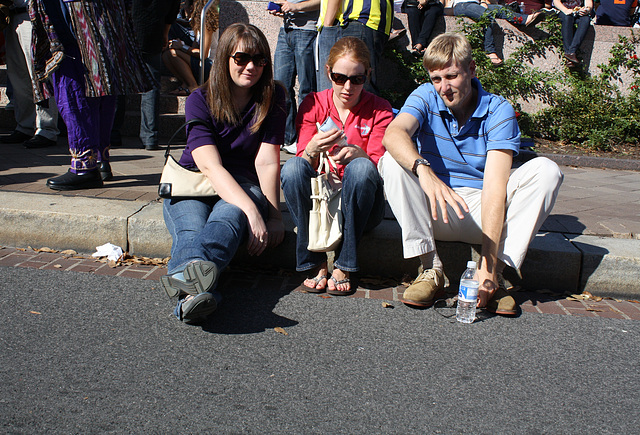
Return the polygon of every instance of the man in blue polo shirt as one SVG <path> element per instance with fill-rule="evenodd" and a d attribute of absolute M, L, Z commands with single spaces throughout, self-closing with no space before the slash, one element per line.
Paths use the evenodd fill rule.
<path fill-rule="evenodd" d="M 383 143 L 388 150 L 377 165 L 383 177 L 386 196 L 402 230 L 404 258 L 420 257 L 423 270 L 403 294 L 401 301 L 410 306 L 429 307 L 442 292 L 444 285 L 443 265 L 436 251 L 435 240 L 468 242 L 482 246 L 477 276 L 480 283 L 478 306 L 501 315 L 517 315 L 517 306 L 505 287 L 501 274 L 506 264 L 519 270 L 531 241 L 550 212 L 555 202 L 563 176 L 556 164 L 545 158 L 534 158 L 511 173 L 512 159 L 519 149 L 520 133 L 513 108 L 504 98 L 485 92 L 475 77 L 475 63 L 471 55 L 471 46 L 464 36 L 458 33 L 445 33 L 435 38 L 427 48 L 423 63 L 433 83 L 421 85 L 409 97 L 398 115 L 387 128 Z M 417 144 L 411 139 L 416 136 Z"/>

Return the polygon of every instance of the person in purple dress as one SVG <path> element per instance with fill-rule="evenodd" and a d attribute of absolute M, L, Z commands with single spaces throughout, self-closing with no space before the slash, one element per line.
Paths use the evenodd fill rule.
<path fill-rule="evenodd" d="M 161 278 L 161 283 L 169 296 L 178 298 L 174 313 L 179 320 L 191 324 L 203 322 L 216 308 L 222 297 L 215 289 L 219 274 L 228 265 L 241 243 L 246 240 L 248 253 L 259 256 L 267 247 L 279 245 L 284 237 L 284 227 L 279 207 L 280 146 L 284 143 L 285 120 L 287 115 L 284 89 L 274 82 L 269 45 L 263 33 L 253 25 L 237 23 L 228 27 L 221 37 L 209 81 L 189 95 L 184 112 L 188 122 L 197 118 L 206 122 L 190 126 L 187 132 L 187 144 L 179 163 L 186 168 L 199 170 L 206 175 L 217 193 L 215 197 L 164 200 L 164 219 L 173 241 L 167 275 Z"/>

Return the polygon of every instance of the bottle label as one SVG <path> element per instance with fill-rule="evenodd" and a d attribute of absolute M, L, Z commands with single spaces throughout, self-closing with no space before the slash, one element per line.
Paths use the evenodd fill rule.
<path fill-rule="evenodd" d="M 461 283 L 459 288 L 458 299 L 467 302 L 472 302 L 477 300 L 478 292 L 478 283 L 474 283 L 470 285 Z"/>

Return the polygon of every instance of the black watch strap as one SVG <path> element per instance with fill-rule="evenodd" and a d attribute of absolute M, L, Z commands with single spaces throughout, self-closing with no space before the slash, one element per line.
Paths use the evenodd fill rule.
<path fill-rule="evenodd" d="M 412 168 L 412 171 L 414 175 L 418 176 L 417 173 L 417 167 L 421 165 L 430 166 L 430 165 L 429 161 L 423 158 L 420 158 L 415 160 Z"/>

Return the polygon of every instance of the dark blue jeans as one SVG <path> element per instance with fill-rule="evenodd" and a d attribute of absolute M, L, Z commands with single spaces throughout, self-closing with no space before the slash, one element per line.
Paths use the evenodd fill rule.
<path fill-rule="evenodd" d="M 591 18 L 589 15 L 579 16 L 574 16 L 573 14 L 567 15 L 560 11 L 558 13 L 562 26 L 563 47 L 566 54 L 575 54 L 580 46 L 589 29 Z"/>
<path fill-rule="evenodd" d="M 316 91 L 316 76 L 314 60 L 314 49 L 317 32 L 311 30 L 291 29 L 287 30 L 282 26 L 279 32 L 277 44 L 274 56 L 274 79 L 282 82 L 288 92 L 287 101 L 288 113 L 286 122 L 285 139 L 285 144 L 295 143 L 297 135 L 295 125 L 297 113 L 297 107 L 309 93 Z M 295 90 L 296 74 L 299 82 L 298 104 L 295 101 Z"/>
<path fill-rule="evenodd" d="M 342 28 L 341 37 L 352 36 L 359 38 L 365 43 L 370 53 L 371 70 L 370 79 L 365 85 L 365 90 L 379 95 L 379 90 L 377 84 L 377 79 L 380 71 L 380 59 L 385 45 L 390 35 L 375 30 L 358 21 L 348 21 Z"/>
<path fill-rule="evenodd" d="M 357 245 L 363 233 L 376 227 L 382 220 L 384 216 L 385 204 L 382 180 L 373 162 L 365 158 L 356 158 L 346 166 L 342 182 L 343 241 L 335 253 L 334 266 L 342 271 L 355 272 L 359 270 L 357 262 Z M 308 239 L 309 213 L 312 207 L 311 194 L 311 178 L 317 176 L 316 172 L 306 160 L 300 157 L 293 157 L 284 164 L 281 173 L 282 188 L 288 208 L 298 229 L 296 251 L 297 271 L 305 271 L 315 268 L 327 260 L 325 253 L 312 252 L 307 249 Z"/>
<path fill-rule="evenodd" d="M 453 10 L 455 16 L 462 16 L 477 20 L 487 13 L 495 11 L 495 18 L 499 18 L 504 19 L 515 25 L 523 25 L 527 22 L 528 15 L 513 12 L 500 5 L 491 4 L 486 8 L 475 2 L 458 3 Z M 486 53 L 496 53 L 493 31 L 494 21 L 485 29 L 484 48 Z"/>
<path fill-rule="evenodd" d="M 179 199 L 164 200 L 163 209 L 165 223 L 173 241 L 171 251 L 171 258 L 168 264 L 168 274 L 182 272 L 187 264 L 197 260 L 214 262 L 221 272 L 230 262 L 242 242 L 246 239 L 248 232 L 248 221 L 245 214 L 240 208 L 217 197 L 207 198 Z M 247 181 L 239 181 L 240 185 L 251 198 L 258 208 L 265 220 L 268 214 L 268 202 L 258 186 Z"/>
<path fill-rule="evenodd" d="M 330 50 L 337 41 L 342 37 L 341 33 L 342 29 L 338 26 L 333 26 L 329 27 L 324 27 L 318 35 L 317 37 L 318 53 L 318 65 L 316 65 L 316 86 L 318 92 L 332 87 L 332 83 L 329 78 L 326 69 L 326 62 L 328 58 Z"/>
<path fill-rule="evenodd" d="M 141 110 L 141 118 L 139 136 L 143 146 L 157 146 L 159 141 L 159 127 L 158 123 L 159 117 L 159 103 L 160 93 L 161 71 L 163 65 L 161 53 L 155 54 L 143 54 L 143 58 L 153 77 L 156 82 L 152 90 L 141 94 L 140 108 Z"/>
<path fill-rule="evenodd" d="M 420 9 L 414 6 L 408 6 L 405 8 L 407 16 L 412 45 L 421 44 L 425 49 L 432 32 L 438 18 L 443 15 L 444 7 L 442 3 L 431 5 L 426 5 Z"/>

